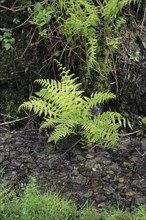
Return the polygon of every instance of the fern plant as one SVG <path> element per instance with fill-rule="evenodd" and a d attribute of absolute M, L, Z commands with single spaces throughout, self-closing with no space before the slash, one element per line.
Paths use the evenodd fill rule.
<path fill-rule="evenodd" d="M 97 58 L 96 59 L 97 52 L 97 48 L 96 29 L 97 25 L 100 21 L 100 20 L 97 8 L 94 4 L 92 0 L 77 0 L 79 1 L 73 0 L 53 0 L 53 4 L 55 9 L 55 11 L 54 15 L 58 23 L 62 28 L 63 32 L 66 37 L 67 40 L 71 47 L 75 47 L 78 45 L 79 47 L 83 47 L 85 50 L 86 55 L 87 71 L 88 72 L 93 68 L 96 66 Z"/>
<path fill-rule="evenodd" d="M 102 104 L 112 99 L 116 98 L 114 94 L 110 92 L 102 92 L 91 94 L 90 97 L 83 96 L 84 91 L 80 90 L 81 84 L 77 82 L 78 78 L 74 77 L 74 74 L 69 74 L 69 70 L 68 70 L 59 63 L 57 62 L 58 67 L 61 72 L 61 81 L 50 80 L 46 79 L 39 79 L 35 81 L 42 87 L 39 91 L 35 93 L 35 96 L 31 96 L 29 101 L 27 101 L 20 105 L 19 110 L 24 109 L 31 111 L 40 116 L 43 115 L 44 117 L 43 121 L 40 126 L 40 129 L 49 128 L 53 128 L 53 132 L 48 136 L 48 141 L 57 141 L 66 136 L 73 134 L 77 134 L 81 135 L 81 142 L 83 146 L 90 146 L 91 144 L 96 142 L 104 144 L 106 146 L 111 146 L 115 145 L 118 137 L 118 128 L 123 124 L 125 124 L 125 120 L 119 113 L 115 112 L 108 111 L 101 114 L 100 112 L 97 116 L 92 114 L 90 110 L 94 107 Z"/>
<path fill-rule="evenodd" d="M 132 3 L 134 3 L 134 4 L 139 2 L 141 0 L 107 0 L 109 1 L 105 0 L 104 1 L 104 6 L 103 15 L 105 18 L 106 19 L 112 19 L 116 18 L 116 17 L 119 11 L 120 12 L 121 12 L 124 6 L 129 5 Z"/>
<path fill-rule="evenodd" d="M 103 76 L 107 81 L 107 75 L 114 70 L 113 56 L 118 49 L 122 39 L 119 32 L 121 26 L 127 22 L 122 18 L 118 19 L 118 13 L 122 11 L 123 7 L 132 3 L 137 3 L 141 0 L 105 0 L 101 1 L 85 0 L 51 0 L 54 12 L 54 16 L 59 26 L 61 31 L 66 38 L 67 43 L 67 47 L 70 46 L 71 50 L 78 54 L 78 57 L 82 57 L 81 62 L 81 65 L 85 67 L 85 72 L 82 74 L 86 85 L 91 77 L 96 78 L 95 80 L 99 82 L 97 87 L 102 87 L 102 91 L 110 89 L 109 86 L 109 81 L 105 86 L 105 79 L 102 83 Z"/>

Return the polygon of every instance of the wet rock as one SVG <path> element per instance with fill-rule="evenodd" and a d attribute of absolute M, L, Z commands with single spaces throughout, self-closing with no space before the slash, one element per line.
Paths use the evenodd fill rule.
<path fill-rule="evenodd" d="M 111 164 L 111 160 L 105 159 L 101 162 L 105 165 L 110 165 Z"/>
<path fill-rule="evenodd" d="M 95 168 L 95 164 L 101 164 L 103 159 L 103 157 L 102 159 L 99 155 L 98 157 L 93 158 L 95 159 L 90 159 L 86 160 L 85 166 L 91 168 L 91 170 L 94 166 Z"/>
<path fill-rule="evenodd" d="M 10 163 L 10 161 L 6 160 L 4 160 L 2 164 L 4 167 L 8 166 Z"/>
<path fill-rule="evenodd" d="M 93 153 L 88 153 L 86 156 L 87 159 L 90 159 L 95 157 L 95 154 Z"/>
<path fill-rule="evenodd" d="M 113 163 L 108 166 L 108 170 L 113 170 L 111 171 L 116 172 L 120 171 L 120 167 L 119 167 L 118 163 L 111 162 Z"/>
<path fill-rule="evenodd" d="M 67 179 L 68 175 L 66 174 L 68 173 L 62 170 L 63 171 L 58 174 L 57 175 L 58 179 Z"/>
<path fill-rule="evenodd" d="M 86 199 L 91 197 L 93 195 L 93 191 L 90 189 L 88 189 L 86 193 L 86 191 L 82 191 L 77 194 L 80 195 L 82 197 L 86 198 Z"/>
<path fill-rule="evenodd" d="M 26 167 L 29 169 L 34 169 L 38 166 L 34 163 L 31 163 L 27 162 Z"/>
<path fill-rule="evenodd" d="M 110 175 L 113 175 L 114 173 L 114 171 L 112 170 L 107 170 L 106 173 Z"/>
<path fill-rule="evenodd" d="M 76 177 L 72 177 L 74 183 L 81 185 L 86 185 L 87 183 L 87 178 L 82 175 L 80 175 Z"/>
<path fill-rule="evenodd" d="M 95 200 L 97 204 L 101 204 L 99 203 L 106 201 L 106 197 L 103 193 L 102 191 L 102 195 L 99 191 L 99 193 L 94 195 Z"/>
<path fill-rule="evenodd" d="M 73 177 L 74 176 L 78 176 L 79 174 L 79 172 L 77 168 L 74 168 L 72 172 Z"/>
<path fill-rule="evenodd" d="M 48 190 L 54 192 L 58 191 L 80 203 L 84 203 L 88 199 L 97 205 L 110 203 L 115 205 L 118 204 L 122 206 L 132 207 L 136 205 L 145 203 L 146 178 L 146 174 L 145 170 L 146 160 L 145 156 L 140 155 L 145 149 L 145 139 L 136 138 L 127 140 L 123 138 L 120 143 L 119 147 L 111 149 L 104 149 L 100 148 L 89 151 L 80 149 L 76 150 L 66 151 L 55 150 L 56 146 L 52 146 L 53 150 L 49 151 L 45 148 L 43 141 L 41 141 L 35 133 L 26 132 L 10 132 L 0 133 L 0 167 L 3 171 L 1 178 L 6 179 L 15 185 L 18 184 L 23 183 L 27 184 L 31 176 L 36 177 L 40 190 Z M 12 175 L 14 171 L 16 175 Z M 1 136 L 2 138 L 2 144 L 1 141 Z"/>
<path fill-rule="evenodd" d="M 98 204 L 98 208 L 103 208 L 107 205 L 103 202 Z"/>
<path fill-rule="evenodd" d="M 109 186 L 104 186 L 103 189 L 105 193 L 105 194 L 110 195 L 114 193 L 115 189 L 113 187 Z"/>
<path fill-rule="evenodd" d="M 3 156 L 5 155 L 0 155 L 0 164 L 3 162 L 5 157 Z"/>
<path fill-rule="evenodd" d="M 76 161 L 83 162 L 86 160 L 85 157 L 84 157 L 81 155 L 77 155 L 75 159 Z"/>
<path fill-rule="evenodd" d="M 135 200 L 135 204 L 138 205 L 145 204 L 146 202 L 146 197 L 142 195 L 136 195 Z"/>

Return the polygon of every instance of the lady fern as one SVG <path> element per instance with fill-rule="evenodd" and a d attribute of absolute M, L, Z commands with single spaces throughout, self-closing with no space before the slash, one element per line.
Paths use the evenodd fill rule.
<path fill-rule="evenodd" d="M 60 25 L 67 40 L 69 45 L 74 48 L 77 44 L 79 48 L 80 47 L 84 47 L 86 55 L 87 71 L 89 73 L 91 69 L 95 68 L 95 67 L 97 60 L 97 48 L 96 29 L 97 25 L 100 21 L 99 14 L 98 15 L 99 12 L 97 8 L 94 4 L 92 0 L 53 0 L 53 5 L 55 9 L 55 17 L 59 25 Z"/>
<path fill-rule="evenodd" d="M 36 96 L 32 96 L 29 101 L 23 103 L 19 108 L 19 110 L 24 109 L 31 111 L 40 116 L 43 115 L 44 119 L 41 124 L 40 129 L 49 128 L 53 128 L 53 132 L 48 136 L 48 141 L 57 141 L 66 136 L 73 134 L 77 134 L 81 135 L 82 142 L 83 146 L 90 146 L 92 143 L 97 142 L 104 144 L 107 146 L 111 146 L 115 144 L 117 140 L 118 134 L 118 128 L 123 124 L 124 120 L 120 114 L 115 112 L 108 112 L 100 113 L 96 116 L 91 113 L 91 108 L 93 108 L 97 105 L 103 104 L 111 99 L 115 99 L 115 95 L 110 92 L 103 92 L 91 94 L 90 98 L 83 95 L 84 91 L 81 91 L 80 88 L 81 84 L 77 82 L 77 78 L 74 77 L 74 74 L 69 74 L 69 71 L 64 68 L 59 62 L 58 67 L 61 72 L 61 81 L 39 79 L 35 81 L 41 86 L 41 90 L 35 93 Z"/>
<path fill-rule="evenodd" d="M 116 17 L 119 11 L 120 13 L 121 11 L 122 10 L 124 6 L 129 5 L 132 3 L 134 3 L 134 4 L 139 2 L 141 0 L 104 0 L 104 7 L 103 16 L 107 19 L 111 19 L 116 18 Z"/>

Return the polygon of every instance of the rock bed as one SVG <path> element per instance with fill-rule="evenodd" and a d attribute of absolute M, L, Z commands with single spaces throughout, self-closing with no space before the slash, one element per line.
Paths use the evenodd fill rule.
<path fill-rule="evenodd" d="M 87 200 L 97 207 L 103 207 L 109 204 L 126 208 L 132 208 L 138 205 L 146 203 L 146 138 L 125 137 L 120 138 L 120 142 L 118 147 L 111 149 L 104 149 L 99 147 L 95 147 L 91 150 L 75 149 L 68 151 L 57 150 L 51 145 L 48 146 L 44 144 L 46 140 L 44 136 L 39 136 L 33 131 L 10 131 L 1 127 L 0 132 L 0 169 L 1 181 L 4 179 L 10 181 L 14 186 L 24 183 L 22 184 L 28 183 L 31 177 L 36 177 L 40 190 L 45 191 L 58 192 L 74 200 L 80 204 L 84 204 Z"/>

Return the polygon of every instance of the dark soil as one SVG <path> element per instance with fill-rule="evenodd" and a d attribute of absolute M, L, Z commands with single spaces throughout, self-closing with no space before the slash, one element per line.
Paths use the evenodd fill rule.
<path fill-rule="evenodd" d="M 68 149 L 74 145 L 66 140 L 55 146 L 46 143 L 46 137 L 42 136 L 38 136 L 37 132 L 33 131 L 11 131 L 6 128 L 0 127 L 0 181 L 5 180 L 9 181 L 15 189 L 19 186 L 24 185 L 31 181 L 31 176 L 36 178 L 39 189 L 43 191 L 58 192 L 76 201 L 79 205 L 83 205 L 87 200 L 98 207 L 103 207 L 109 204 L 122 207 L 131 209 L 138 205 L 146 203 L 146 137 L 137 138 L 129 135 L 121 137 L 118 146 L 112 149 L 104 149 L 97 146 L 90 149 L 81 149 L 73 148 L 69 150 L 63 150 L 62 145 L 67 149 Z"/>

